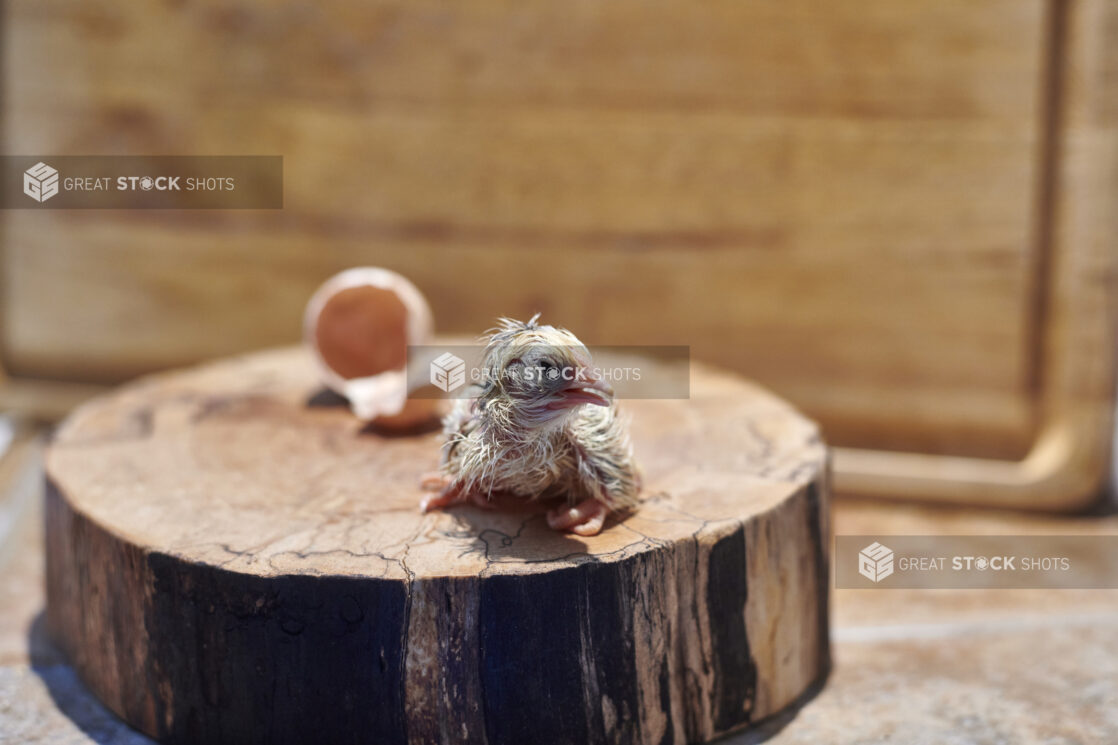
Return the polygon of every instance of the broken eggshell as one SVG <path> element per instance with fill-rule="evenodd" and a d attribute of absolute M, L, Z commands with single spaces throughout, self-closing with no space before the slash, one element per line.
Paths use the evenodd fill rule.
<path fill-rule="evenodd" d="M 431 415 L 429 401 L 409 401 L 406 374 L 408 346 L 429 344 L 433 331 L 432 315 L 426 300 L 417 288 L 403 276 L 384 268 L 360 267 L 344 271 L 330 278 L 312 296 L 305 309 L 303 328 L 305 343 L 314 358 L 323 383 L 331 390 L 346 398 L 354 414 L 361 419 L 408 424 Z"/>

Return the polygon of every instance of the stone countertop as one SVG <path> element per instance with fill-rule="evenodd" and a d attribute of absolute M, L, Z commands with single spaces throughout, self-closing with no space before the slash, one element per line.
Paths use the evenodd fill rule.
<path fill-rule="evenodd" d="M 729 745 L 766 742 L 776 745 L 865 745 L 892 743 L 907 745 L 1106 745 L 1118 743 L 1118 590 L 878 590 L 834 590 L 832 615 L 835 667 L 824 688 L 801 708 L 753 732 L 724 740 Z M 43 624 L 40 440 L 24 433 L 0 464 L 0 743 L 102 744 L 127 745 L 152 742 L 129 728 L 96 701 L 44 635 Z M 1064 518 L 838 499 L 833 509 L 836 534 L 1072 534 L 1118 534 L 1118 515 Z"/>

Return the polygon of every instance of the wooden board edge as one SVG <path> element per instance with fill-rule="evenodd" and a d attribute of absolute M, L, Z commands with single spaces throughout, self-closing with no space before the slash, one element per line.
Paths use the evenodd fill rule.
<path fill-rule="evenodd" d="M 1048 511 L 1077 511 L 1090 507 L 1104 496 L 1113 459 L 1118 375 L 1118 246 L 1108 204 L 1118 192 L 1118 117 L 1114 95 L 1107 92 L 1111 72 L 1118 68 L 1118 45 L 1109 42 L 1118 28 L 1118 9 L 1103 0 L 1050 0 L 1049 63 L 1056 67 L 1046 74 L 1049 104 L 1060 108 L 1056 115 L 1043 111 L 1051 142 L 1038 157 L 1049 162 L 1040 206 L 1048 213 L 1039 220 L 1040 250 L 1049 257 L 1037 270 L 1046 281 L 1038 288 L 1036 392 L 1039 425 L 1030 450 L 1020 461 L 834 448 L 836 493 L 881 498 L 895 498 Z"/>
<path fill-rule="evenodd" d="M 1017 461 L 835 448 L 835 493 L 890 499 L 912 499 L 976 506 L 1071 512 L 1088 508 L 1101 498 L 1108 477 L 1111 439 L 1106 434 L 1113 422 L 1112 412 L 1084 413 L 1051 422 L 1043 429 L 1026 457 Z"/>

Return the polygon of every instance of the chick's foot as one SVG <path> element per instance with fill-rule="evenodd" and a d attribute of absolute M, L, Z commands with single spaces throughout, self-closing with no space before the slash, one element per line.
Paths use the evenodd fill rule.
<path fill-rule="evenodd" d="M 549 510 L 547 514 L 548 526 L 555 530 L 570 532 L 578 535 L 589 536 L 598 534 L 601 530 L 608 512 L 607 508 L 600 502 L 594 499 L 588 499 L 571 507 L 565 506 Z"/>
<path fill-rule="evenodd" d="M 463 502 L 468 498 L 460 484 L 449 477 L 438 473 L 433 473 L 422 476 L 421 487 L 426 491 L 438 491 L 438 495 L 431 495 L 422 500 L 420 507 L 421 512 L 426 513 L 434 510 L 449 507 Z"/>
<path fill-rule="evenodd" d="M 464 503 L 468 501 L 481 508 L 489 510 L 496 508 L 488 496 L 477 492 L 464 490 L 459 482 L 446 475 L 437 472 L 424 475 L 421 479 L 421 488 L 427 491 L 439 491 L 438 495 L 429 496 L 421 502 L 421 512 L 426 513 L 438 509 L 442 509 Z"/>

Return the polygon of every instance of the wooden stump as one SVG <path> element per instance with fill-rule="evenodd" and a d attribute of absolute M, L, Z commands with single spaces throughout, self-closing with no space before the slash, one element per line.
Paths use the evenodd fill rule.
<path fill-rule="evenodd" d="M 169 742 L 414 743 L 696 743 L 757 723 L 805 697 L 828 671 L 828 458 L 815 426 L 771 395 L 731 375 L 695 366 L 689 400 L 622 401 L 645 474 L 645 501 L 639 511 L 589 539 L 551 532 L 537 507 L 498 513 L 469 506 L 421 516 L 418 477 L 437 462 L 438 434 L 391 436 L 363 428 L 345 408 L 319 393 L 309 359 L 299 350 L 282 349 L 145 379 L 82 407 L 62 426 L 47 455 L 48 627 L 91 688 L 107 705 L 143 732 Z"/>

